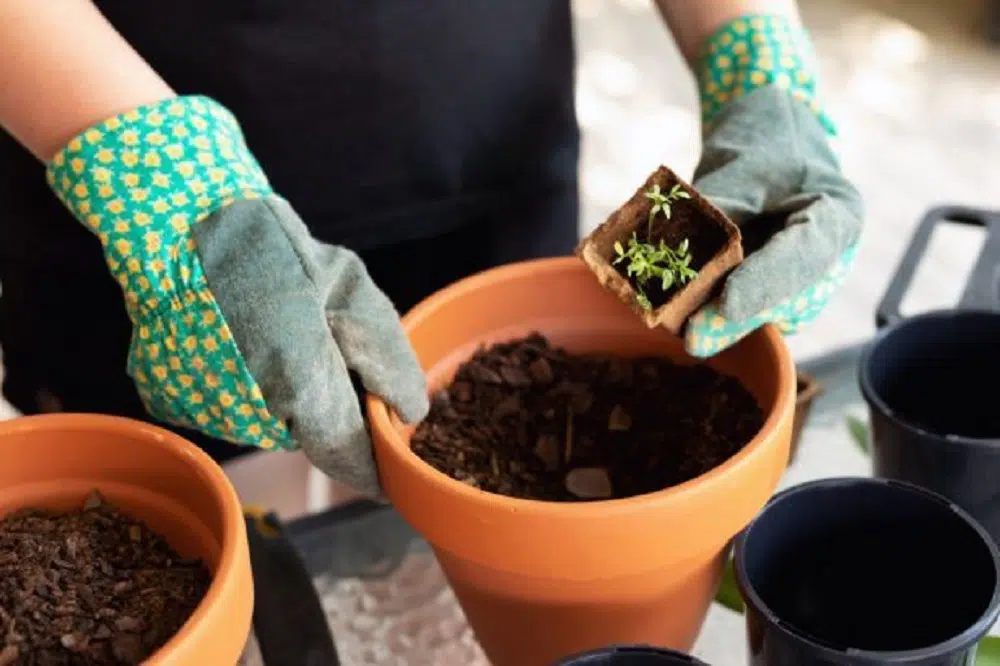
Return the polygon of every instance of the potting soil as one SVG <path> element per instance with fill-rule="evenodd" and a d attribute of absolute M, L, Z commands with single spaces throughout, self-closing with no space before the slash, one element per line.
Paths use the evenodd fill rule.
<path fill-rule="evenodd" d="M 556 501 L 578 501 L 629 497 L 668 488 L 705 473 L 735 455 L 763 427 L 764 415 L 751 394 L 735 379 L 701 364 L 686 367 L 664 358 L 622 358 L 604 355 L 574 355 L 551 345 L 543 336 L 537 334 L 480 351 L 460 368 L 450 386 L 434 396 L 429 416 L 416 430 L 411 441 L 412 450 L 425 461 L 451 477 L 487 491 L 515 497 Z"/>
<path fill-rule="evenodd" d="M 202 562 L 181 559 L 162 538 L 140 522 L 116 510 L 95 493 L 80 510 L 62 513 L 30 509 L 9 515 L 0 525 L 0 666 L 20 664 L 129 666 L 141 663 L 177 632 L 205 595 L 212 577 Z"/>

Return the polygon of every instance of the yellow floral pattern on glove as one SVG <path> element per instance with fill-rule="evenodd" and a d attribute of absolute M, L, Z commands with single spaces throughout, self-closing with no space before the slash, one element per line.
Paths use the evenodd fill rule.
<path fill-rule="evenodd" d="M 280 449 L 295 448 L 286 426 L 269 411 L 259 387 L 251 375 L 206 280 L 190 228 L 214 212 L 236 201 L 274 196 L 269 183 L 247 147 L 237 121 L 228 110 L 209 98 L 193 96 L 175 98 L 135 109 L 101 122 L 72 139 L 47 167 L 47 180 L 59 198 L 100 240 L 109 269 L 121 287 L 133 329 L 127 369 L 147 410 L 155 417 L 175 425 L 191 428 L 233 443 Z"/>
<path fill-rule="evenodd" d="M 761 87 L 773 85 L 785 90 L 795 99 L 805 104 L 816 114 L 828 135 L 836 135 L 836 126 L 824 111 L 817 96 L 816 59 L 809 37 L 803 28 L 793 24 L 785 17 L 777 15 L 749 15 L 735 20 L 724 26 L 706 40 L 701 57 L 698 78 L 702 116 L 703 132 L 707 134 L 714 128 L 714 121 L 727 103 Z"/>
<path fill-rule="evenodd" d="M 822 312 L 831 297 L 847 278 L 857 252 L 857 244 L 844 252 L 830 271 L 817 283 L 809 286 L 791 298 L 786 299 L 743 322 L 732 322 L 723 317 L 718 310 L 718 304 L 714 302 L 705 305 L 688 320 L 685 332 L 685 347 L 688 353 L 699 358 L 710 357 L 733 345 L 744 337 L 766 324 L 773 324 L 785 335 L 795 334 L 808 325 Z"/>

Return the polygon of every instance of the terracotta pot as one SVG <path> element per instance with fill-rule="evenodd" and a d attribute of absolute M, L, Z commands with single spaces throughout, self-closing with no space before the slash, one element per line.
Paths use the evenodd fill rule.
<path fill-rule="evenodd" d="M 796 398 L 789 464 L 795 461 L 799 448 L 803 431 L 814 401 L 824 392 L 821 384 L 808 374 L 799 372 L 797 376 L 796 383 Z"/>
<path fill-rule="evenodd" d="M 150 666 L 234 665 L 238 661 L 249 634 L 253 603 L 253 588 L 246 534 L 239 499 L 220 467 L 194 445 L 165 430 L 135 421 L 106 416 L 61 414 L 17 418 L 0 424 L 0 515 L 28 506 L 62 510 L 80 507 L 91 490 L 98 489 L 112 503 L 160 533 L 182 557 L 202 557 L 215 574 L 207 595 L 190 619 L 168 643 L 143 664 Z"/>
<path fill-rule="evenodd" d="M 795 377 L 793 362 L 777 330 L 767 326 L 712 360 L 713 365 L 740 378 L 766 411 L 765 427 L 739 454 L 711 472 L 674 488 L 634 498 L 584 503 L 555 503 L 515 499 L 484 492 L 450 478 L 422 461 L 408 447 L 408 429 L 375 397 L 367 398 L 375 450 L 384 489 L 397 510 L 431 544 L 481 644 L 494 666 L 548 666 L 567 656 L 612 644 L 645 644 L 688 651 L 696 639 L 716 589 L 730 540 L 752 519 L 774 491 L 787 463 L 794 405 Z M 404 325 L 428 375 L 431 391 L 443 387 L 477 347 L 539 331 L 574 352 L 611 352 L 625 355 L 660 354 L 691 363 L 680 340 L 660 329 L 650 329 L 613 295 L 603 289 L 579 258 L 569 257 L 512 264 L 465 279 L 431 296 L 404 317 Z"/>

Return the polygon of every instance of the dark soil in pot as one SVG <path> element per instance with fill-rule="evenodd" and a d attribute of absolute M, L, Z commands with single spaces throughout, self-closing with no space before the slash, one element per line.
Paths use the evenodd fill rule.
<path fill-rule="evenodd" d="M 138 665 L 168 641 L 188 619 L 208 590 L 212 575 L 201 561 L 182 560 L 161 537 L 140 522 L 120 512 L 94 493 L 80 510 L 60 513 L 30 508 L 10 515 L 0 523 L 0 628 L 3 637 L 0 652 L 0 666 L 27 664 L 63 665 Z"/>
<path fill-rule="evenodd" d="M 434 396 L 430 414 L 411 437 L 412 450 L 427 463 L 456 479 L 487 491 L 515 497 L 553 501 L 577 501 L 627 497 L 658 491 L 695 478 L 728 460 L 755 436 L 763 425 L 764 415 L 752 396 L 738 381 L 703 364 L 684 366 L 663 358 L 625 358 L 596 355 L 574 355 L 552 346 L 538 334 L 481 350 L 460 368 L 450 386 Z"/>

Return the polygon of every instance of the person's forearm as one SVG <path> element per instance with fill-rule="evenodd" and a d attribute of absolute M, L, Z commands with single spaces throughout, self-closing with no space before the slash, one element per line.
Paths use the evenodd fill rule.
<path fill-rule="evenodd" d="M 112 27 L 89 0 L 0 0 L 0 125 L 40 159 L 48 160 L 73 136 L 96 122 L 144 104 L 172 97 L 173 91 Z"/>
<path fill-rule="evenodd" d="M 702 43 L 719 28 L 739 17 L 750 14 L 762 14 L 781 15 L 796 23 L 801 22 L 796 0 L 656 0 L 659 10 L 667 23 L 685 59 L 690 63 L 697 60 Z"/>

